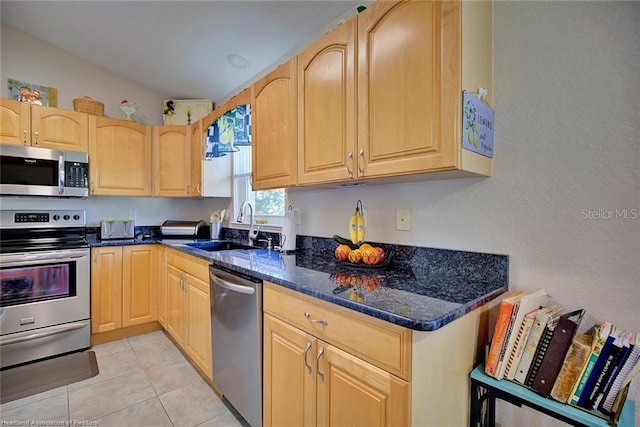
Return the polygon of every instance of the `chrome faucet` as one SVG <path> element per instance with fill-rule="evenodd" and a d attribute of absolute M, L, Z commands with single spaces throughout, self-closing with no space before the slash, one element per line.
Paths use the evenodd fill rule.
<path fill-rule="evenodd" d="M 250 217 L 249 219 L 250 227 L 248 233 L 248 245 L 253 246 L 258 234 L 259 229 L 254 229 L 254 215 L 253 206 L 250 201 L 245 201 L 240 210 L 237 220 L 238 223 L 243 223 L 244 219 L 244 213 L 247 206 L 249 207 L 249 213 Z"/>

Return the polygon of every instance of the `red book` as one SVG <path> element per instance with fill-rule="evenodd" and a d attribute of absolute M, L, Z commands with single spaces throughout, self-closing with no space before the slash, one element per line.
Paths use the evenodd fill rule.
<path fill-rule="evenodd" d="M 498 369 L 498 365 L 503 348 L 506 341 L 506 336 L 512 316 L 514 308 L 521 298 L 523 294 L 522 289 L 509 294 L 501 301 L 495 326 L 493 336 L 485 365 L 485 373 L 490 376 L 495 378 Z"/>

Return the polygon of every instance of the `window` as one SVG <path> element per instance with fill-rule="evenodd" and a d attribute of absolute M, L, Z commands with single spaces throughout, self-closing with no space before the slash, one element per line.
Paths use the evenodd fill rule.
<path fill-rule="evenodd" d="M 251 202 L 254 208 L 254 219 L 257 225 L 273 226 L 280 227 L 285 213 L 285 193 L 284 189 L 277 189 L 261 191 L 253 191 L 251 187 L 251 146 L 239 146 L 237 151 L 232 154 L 233 164 L 233 198 L 234 204 L 233 208 L 234 216 L 232 219 L 235 223 L 243 203 L 247 200 Z"/>

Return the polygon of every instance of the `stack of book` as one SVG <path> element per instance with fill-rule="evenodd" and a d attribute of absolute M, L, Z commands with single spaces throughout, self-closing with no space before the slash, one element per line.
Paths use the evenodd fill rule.
<path fill-rule="evenodd" d="M 543 290 L 527 293 L 520 290 L 508 294 L 500 304 L 492 341 L 488 347 L 485 363 L 485 374 L 497 379 L 505 378 L 521 384 L 546 397 L 550 397 L 560 402 L 570 404 L 609 418 L 620 412 L 630 382 L 640 369 L 640 338 L 637 332 L 616 329 L 615 325 L 605 321 L 584 333 L 576 333 L 586 310 L 581 309 L 562 314 L 562 308 L 555 306 L 547 306 L 549 295 Z"/>

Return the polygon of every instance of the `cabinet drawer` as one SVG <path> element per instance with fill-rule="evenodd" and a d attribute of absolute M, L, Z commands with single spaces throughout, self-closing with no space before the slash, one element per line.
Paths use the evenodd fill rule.
<path fill-rule="evenodd" d="M 405 328 L 305 295 L 271 283 L 264 282 L 263 305 L 264 311 L 319 338 L 408 381 L 411 379 L 411 331 Z M 324 320 L 325 324 L 313 320 Z"/>
<path fill-rule="evenodd" d="M 184 254 L 174 249 L 169 249 L 167 252 L 167 263 L 172 265 L 193 276 L 198 278 L 204 282 L 209 283 L 209 262 L 192 255 Z"/>

